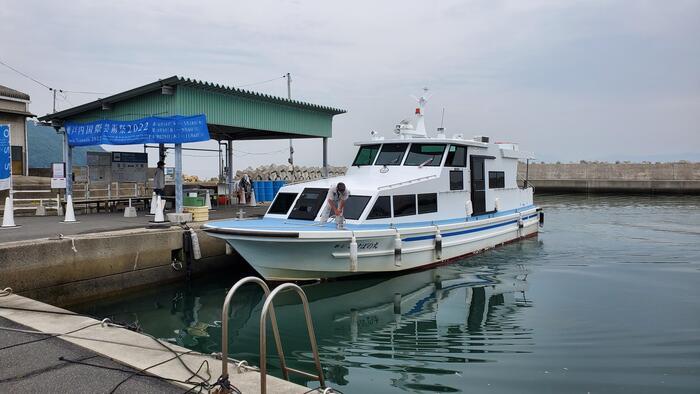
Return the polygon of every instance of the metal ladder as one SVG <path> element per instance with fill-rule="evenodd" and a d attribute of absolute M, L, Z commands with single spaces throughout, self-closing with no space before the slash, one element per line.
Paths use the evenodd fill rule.
<path fill-rule="evenodd" d="M 321 366 L 316 339 L 307 298 L 305 292 L 297 284 L 285 283 L 277 287 L 271 292 L 268 286 L 262 279 L 250 276 L 239 280 L 228 292 L 223 305 L 221 323 L 222 321 L 222 380 L 228 382 L 229 375 L 228 370 L 228 313 L 231 301 L 235 292 L 246 283 L 256 283 L 261 287 L 264 293 L 263 299 L 265 300 L 262 308 L 260 320 L 260 351 L 260 388 L 262 394 L 266 393 L 267 364 L 266 355 L 266 329 L 268 312 L 271 317 L 271 324 L 282 371 L 285 380 L 289 380 L 289 371 L 308 378 L 319 381 L 321 388 L 325 388 L 325 382 Z M 294 289 L 302 301 L 307 328 L 316 369 L 319 374 L 315 375 L 289 367 L 286 364 L 273 304 L 273 299 L 281 292 L 288 289 Z"/>

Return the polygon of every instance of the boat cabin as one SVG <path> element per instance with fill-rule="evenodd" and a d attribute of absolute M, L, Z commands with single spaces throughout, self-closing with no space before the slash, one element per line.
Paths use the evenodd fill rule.
<path fill-rule="evenodd" d="M 512 143 L 489 143 L 488 137 L 476 137 L 472 140 L 467 140 L 458 135 L 448 138 L 441 136 L 437 138 L 406 138 L 403 134 L 400 138 L 386 140 L 379 138 L 356 143 L 359 148 L 351 165 L 344 176 L 290 185 L 282 187 L 264 217 L 309 221 L 318 221 L 325 207 L 328 188 L 343 181 L 351 193 L 344 210 L 345 220 L 351 224 L 382 225 L 453 220 L 462 221 L 477 217 L 520 208 L 532 204 L 532 189 L 523 189 L 518 186 L 517 175 L 517 160 L 531 158 L 530 154 L 519 151 L 518 146 Z"/>

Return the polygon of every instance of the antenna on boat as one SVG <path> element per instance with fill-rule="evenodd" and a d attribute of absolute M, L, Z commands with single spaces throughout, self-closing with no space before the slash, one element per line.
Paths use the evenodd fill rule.
<path fill-rule="evenodd" d="M 445 134 L 444 121 L 445 108 L 443 106 L 442 111 L 440 127 L 437 130 L 437 136 L 435 137 L 443 139 L 445 138 Z"/>
<path fill-rule="evenodd" d="M 403 136 L 427 137 L 425 126 L 424 113 L 425 106 L 430 95 L 427 94 L 429 88 L 423 88 L 424 92 L 420 97 L 410 96 L 418 102 L 418 106 L 415 110 L 414 123 L 409 120 L 404 120 L 397 124 L 395 132 Z"/>

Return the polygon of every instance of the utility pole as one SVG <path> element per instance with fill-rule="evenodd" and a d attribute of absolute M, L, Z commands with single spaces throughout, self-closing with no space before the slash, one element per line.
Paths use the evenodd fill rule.
<path fill-rule="evenodd" d="M 288 161 L 289 163 L 292 167 L 292 177 L 293 181 L 295 179 L 294 170 L 294 166 L 293 155 L 294 151 L 292 138 L 290 138 L 289 141 L 289 157 Z M 288 98 L 290 101 L 291 99 L 291 77 L 290 73 L 286 73 L 287 84 Z"/>
<path fill-rule="evenodd" d="M 56 89 L 51 89 L 53 92 L 53 113 L 56 113 Z"/>

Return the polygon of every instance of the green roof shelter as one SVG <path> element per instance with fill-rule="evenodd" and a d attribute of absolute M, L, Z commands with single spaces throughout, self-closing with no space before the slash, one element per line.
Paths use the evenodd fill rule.
<path fill-rule="evenodd" d="M 190 116 L 204 114 L 210 139 L 228 142 L 227 164 L 231 170 L 233 161 L 232 144 L 235 140 L 290 139 L 303 138 L 323 138 L 323 166 L 327 169 L 327 139 L 332 136 L 332 120 L 334 116 L 347 112 L 341 109 L 273 96 L 198 80 L 176 76 L 167 78 L 65 110 L 40 117 L 41 121 L 50 122 L 57 131 L 64 130 L 65 123 L 78 124 L 102 121 L 135 121 L 148 117 Z M 182 143 L 175 143 L 176 212 L 182 212 Z M 67 169 L 67 194 L 72 194 L 71 148 L 67 135 L 64 139 L 64 158 Z M 228 184 L 233 184 L 232 171 L 228 170 Z M 161 143 L 161 156 L 163 151 Z"/>

